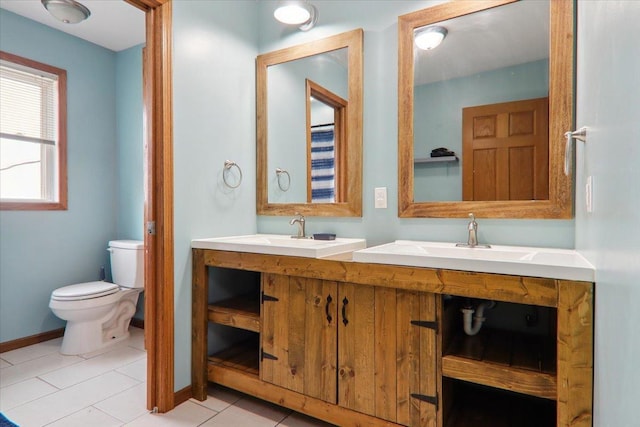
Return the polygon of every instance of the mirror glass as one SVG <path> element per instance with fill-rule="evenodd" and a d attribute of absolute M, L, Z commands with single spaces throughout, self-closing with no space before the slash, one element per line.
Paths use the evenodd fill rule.
<path fill-rule="evenodd" d="M 269 190 L 268 203 L 332 203 L 336 201 L 335 180 L 337 163 L 335 145 L 341 143 L 333 138 L 332 131 L 335 124 L 334 109 L 326 103 L 318 100 L 319 92 L 331 92 L 348 104 L 348 47 L 267 67 L 267 92 L 275 96 L 269 96 L 267 101 L 268 117 L 268 171 L 274 171 L 278 168 L 289 175 L 269 173 L 268 186 Z M 307 135 L 311 135 L 311 140 L 307 140 Z"/>
<path fill-rule="evenodd" d="M 553 176 L 561 170 L 558 149 L 563 142 L 561 129 L 571 127 L 571 111 L 564 103 L 571 105 L 572 43 L 572 7 L 562 9 L 548 1 L 532 0 L 504 0 L 496 2 L 465 2 L 454 5 L 447 3 L 399 17 L 399 58 L 399 216 L 404 217 L 464 217 L 470 212 L 487 217 L 566 217 L 571 215 L 570 194 L 570 180 Z M 431 49 L 420 49 L 416 40 L 422 34 L 436 31 L 446 34 L 441 44 Z M 568 24 L 568 38 L 555 46 L 550 42 L 561 20 Z M 549 89 L 559 82 L 557 91 Z M 549 115 L 552 106 L 557 115 Z"/>
<path fill-rule="evenodd" d="M 414 48 L 414 201 L 511 200 L 548 199 L 548 179 L 538 179 L 538 186 L 534 185 L 538 174 L 548 178 L 548 121 L 549 3 L 545 1 L 523 1 L 458 17 L 414 30 L 414 37 L 435 26 L 446 28 L 448 34 L 438 47 L 428 50 Z"/>
<path fill-rule="evenodd" d="M 257 207 L 258 214 L 271 215 L 292 215 L 297 212 L 304 215 L 323 216 L 362 216 L 362 49 L 363 33 L 360 29 L 261 55 L 257 59 Z"/>

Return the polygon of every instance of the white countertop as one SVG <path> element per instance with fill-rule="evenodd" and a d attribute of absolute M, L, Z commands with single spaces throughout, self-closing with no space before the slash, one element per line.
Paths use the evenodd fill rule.
<path fill-rule="evenodd" d="M 191 247 L 199 249 L 210 249 L 241 252 L 319 258 L 366 248 L 366 239 L 338 238 L 334 240 L 317 240 L 306 238 L 302 239 L 294 238 L 288 235 L 254 234 L 255 235 L 232 236 L 213 238 L 195 239 L 191 241 Z"/>
<path fill-rule="evenodd" d="M 492 245 L 489 249 L 478 247 L 473 248 L 457 247 L 455 243 L 398 240 L 394 242 L 359 250 L 353 252 L 353 261 L 360 262 L 434 268 L 526 276 L 595 282 L 595 268 L 580 254 L 574 250 L 530 247 L 504 246 Z"/>

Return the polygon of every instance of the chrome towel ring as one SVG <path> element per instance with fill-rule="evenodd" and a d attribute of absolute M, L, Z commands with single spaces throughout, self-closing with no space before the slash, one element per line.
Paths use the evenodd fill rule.
<path fill-rule="evenodd" d="M 289 172 L 286 170 L 280 168 L 276 168 L 277 182 L 279 188 L 284 192 L 288 191 L 290 187 L 291 182 L 291 178 Z M 283 175 L 286 175 L 287 178 L 286 185 L 283 185 L 281 180 Z"/>
<path fill-rule="evenodd" d="M 225 160 L 224 165 L 223 173 L 222 175 L 224 183 L 226 186 L 233 189 L 239 187 L 242 181 L 242 177 L 243 177 L 241 168 L 239 166 L 236 162 L 229 160 Z M 230 184 L 227 179 L 227 175 L 233 167 L 237 168 L 238 174 L 239 172 L 239 177 L 235 185 Z"/>
<path fill-rule="evenodd" d="M 575 139 L 583 142 L 587 142 L 587 127 L 583 127 L 573 132 L 569 131 L 564 134 L 566 140 L 565 147 L 565 151 L 564 172 L 566 176 L 570 176 L 571 172 L 572 148 L 572 141 Z"/>

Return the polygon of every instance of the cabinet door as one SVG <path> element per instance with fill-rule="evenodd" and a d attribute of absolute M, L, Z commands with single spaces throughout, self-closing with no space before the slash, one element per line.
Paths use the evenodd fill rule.
<path fill-rule="evenodd" d="M 397 349 L 398 371 L 397 384 L 398 392 L 397 423 L 416 427 L 437 426 L 438 395 L 437 348 L 437 333 L 439 326 L 437 315 L 437 298 L 435 294 L 418 292 L 398 291 L 397 296 L 397 318 L 398 332 Z"/>
<path fill-rule="evenodd" d="M 436 331 L 432 326 L 436 319 L 435 295 L 429 294 L 353 284 L 340 283 L 339 287 L 338 360 L 338 402 L 341 406 L 401 424 L 413 426 L 435 426 L 437 409 L 436 399 Z"/>
<path fill-rule="evenodd" d="M 260 374 L 262 380 L 331 403 L 336 403 L 336 357 L 337 286 L 336 282 L 271 274 L 263 274 L 262 284 L 264 296 L 262 307 L 262 331 L 261 340 L 262 352 Z"/>

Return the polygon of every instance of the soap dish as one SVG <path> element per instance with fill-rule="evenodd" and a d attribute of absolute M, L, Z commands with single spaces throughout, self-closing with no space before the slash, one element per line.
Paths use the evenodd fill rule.
<path fill-rule="evenodd" d="M 314 241 L 315 240 L 335 240 L 336 238 L 336 234 L 328 233 L 316 233 L 318 234 L 313 234 Z"/>

